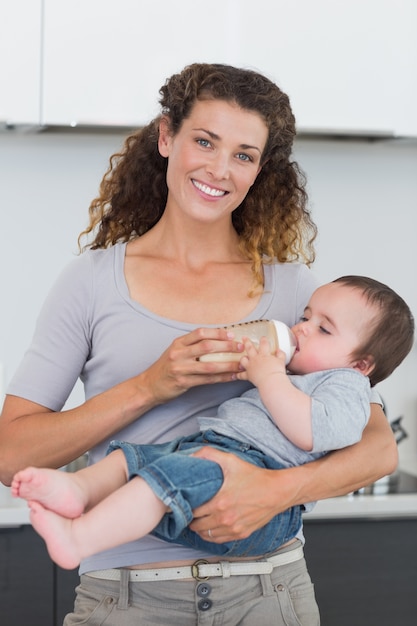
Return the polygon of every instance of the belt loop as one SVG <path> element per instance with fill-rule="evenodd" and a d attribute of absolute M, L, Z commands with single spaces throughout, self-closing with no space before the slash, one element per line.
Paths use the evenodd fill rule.
<path fill-rule="evenodd" d="M 222 574 L 223 578 L 229 578 L 231 575 L 231 569 L 230 562 L 224 561 L 220 561 L 221 568 L 222 570 Z"/>
<path fill-rule="evenodd" d="M 261 583 L 263 596 L 265 597 L 270 596 L 274 594 L 274 586 L 271 579 L 271 574 L 260 574 L 259 577 Z"/>
<path fill-rule="evenodd" d="M 127 610 L 129 607 L 129 587 L 130 571 L 127 569 L 120 569 L 120 579 L 119 598 L 117 606 L 117 609 L 123 610 Z"/>

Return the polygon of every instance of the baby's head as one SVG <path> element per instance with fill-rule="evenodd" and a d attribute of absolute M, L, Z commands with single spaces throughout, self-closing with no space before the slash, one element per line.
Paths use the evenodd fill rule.
<path fill-rule="evenodd" d="M 388 377 L 412 349 L 414 333 L 414 320 L 409 308 L 402 298 L 386 285 L 367 277 L 359 276 L 344 276 L 317 289 L 313 294 L 301 320 L 293 329 L 297 339 L 297 349 L 289 365 L 289 370 L 297 375 L 316 371 L 344 367 L 350 367 L 369 377 L 372 386 Z"/>
<path fill-rule="evenodd" d="M 375 309 L 375 316 L 365 330 L 361 343 L 352 353 L 353 359 L 359 359 L 366 355 L 372 355 L 374 366 L 369 376 L 371 387 L 385 379 L 393 372 L 409 353 L 413 345 L 414 337 L 414 318 L 407 304 L 396 292 L 386 285 L 371 278 L 353 275 L 337 278 L 334 283 L 360 290 L 369 306 Z"/>

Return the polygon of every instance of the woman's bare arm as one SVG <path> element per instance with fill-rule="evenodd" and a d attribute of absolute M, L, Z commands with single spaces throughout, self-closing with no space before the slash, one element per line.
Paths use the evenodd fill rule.
<path fill-rule="evenodd" d="M 201 355 L 214 350 L 232 351 L 236 346 L 223 329 L 198 329 L 175 340 L 154 364 L 144 372 L 90 399 L 78 407 L 60 412 L 54 412 L 36 403 L 11 395 L 6 397 L 0 421 L 0 481 L 9 485 L 15 472 L 29 465 L 57 468 L 69 463 L 97 444 L 112 436 L 154 407 L 178 396 L 191 387 L 211 383 L 226 382 L 236 378 L 231 368 L 238 370 L 238 363 L 202 362 L 197 360 Z"/>
<path fill-rule="evenodd" d="M 80 456 L 92 447 L 130 423 L 152 406 L 151 395 L 139 389 L 138 383 L 133 379 L 97 396 L 78 407 L 67 411 L 53 412 L 40 405 L 16 396 L 6 396 L 0 422 L 0 480 L 5 484 L 9 484 L 15 472 L 29 465 L 58 468 Z"/>
<path fill-rule="evenodd" d="M 207 448 L 202 449 L 197 455 L 217 462 L 222 466 L 225 479 L 222 489 L 212 500 L 194 511 L 195 517 L 191 527 L 207 540 L 207 530 L 211 530 L 214 540 L 219 543 L 247 537 L 257 529 L 265 525 L 275 515 L 293 506 L 331 497 L 347 494 L 394 471 L 398 461 L 398 453 L 396 443 L 388 422 L 380 406 L 376 404 L 371 404 L 371 417 L 360 442 L 352 446 L 333 452 L 318 460 L 301 466 L 282 470 L 264 470 L 245 462 L 230 454 Z"/>

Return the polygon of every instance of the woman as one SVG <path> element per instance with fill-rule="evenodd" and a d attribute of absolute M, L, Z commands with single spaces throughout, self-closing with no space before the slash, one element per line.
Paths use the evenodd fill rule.
<path fill-rule="evenodd" d="M 291 326 L 298 320 L 317 282 L 304 264 L 312 262 L 315 227 L 306 208 L 306 196 L 297 166 L 289 160 L 296 128 L 287 97 L 272 82 L 256 73 L 220 65 L 195 64 L 169 79 L 161 90 L 162 114 L 141 131 L 128 138 L 122 153 L 113 157 L 97 198 L 90 207 L 90 224 L 85 234 L 94 236 L 90 248 L 66 269 L 46 301 L 31 347 L 9 387 L 0 424 L 0 467 L 2 480 L 8 484 L 17 470 L 28 465 L 60 467 L 89 450 L 90 463 L 104 456 L 109 440 L 115 438 L 142 443 L 164 441 L 196 430 L 196 414 L 214 414 L 221 401 L 242 394 L 248 383 L 236 380 L 238 363 L 199 362 L 204 353 L 243 350 L 218 326 L 263 317 L 280 319 Z M 241 562 L 211 567 L 209 581 L 203 583 L 205 561 L 217 562 L 208 555 L 149 537 L 84 560 L 74 613 L 66 617 L 65 624 L 90 623 L 123 624 L 197 624 L 200 613 L 226 624 L 319 624 L 318 612 L 298 540 L 283 547 L 271 561 Z M 195 511 L 193 530 L 217 543 L 245 537 L 279 512 L 297 504 L 345 493 L 392 471 L 396 462 L 396 446 L 380 407 L 372 403 L 371 419 L 360 444 L 303 467 L 279 471 L 261 470 L 225 454 L 205 449 L 198 454 L 221 464 L 226 484 L 215 498 Z M 69 412 L 61 410 L 78 376 L 84 381 L 87 401 Z"/>

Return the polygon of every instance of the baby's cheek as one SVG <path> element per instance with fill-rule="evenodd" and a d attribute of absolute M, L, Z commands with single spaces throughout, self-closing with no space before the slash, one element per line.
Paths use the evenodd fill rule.
<path fill-rule="evenodd" d="M 297 374 L 306 374 L 328 368 L 327 362 L 328 360 L 327 355 L 320 351 L 308 351 L 306 350 L 295 353 L 289 367 L 290 371 Z"/>

